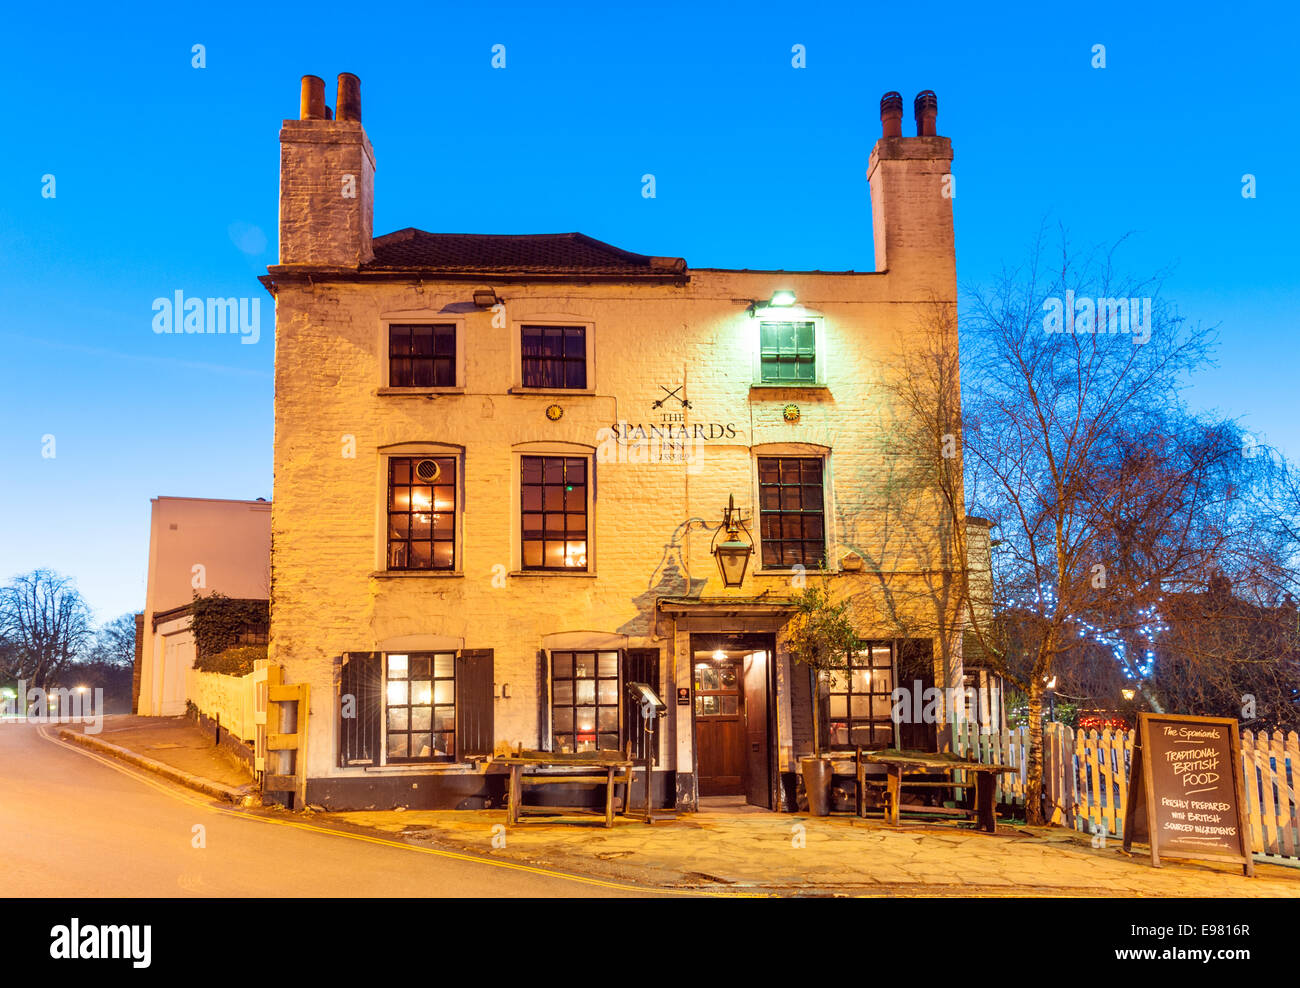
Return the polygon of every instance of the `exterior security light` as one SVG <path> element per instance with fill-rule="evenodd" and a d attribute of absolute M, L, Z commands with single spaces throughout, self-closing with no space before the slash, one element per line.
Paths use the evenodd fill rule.
<path fill-rule="evenodd" d="M 748 301 L 747 314 L 752 317 L 756 316 L 763 310 L 771 308 L 787 308 L 794 305 L 796 301 L 796 296 L 793 290 L 776 290 L 768 300 L 762 300 L 757 299 Z"/>
<path fill-rule="evenodd" d="M 472 298 L 475 306 L 481 308 L 490 308 L 501 301 L 492 288 L 480 288 L 474 290 Z"/>
<path fill-rule="evenodd" d="M 1136 690 L 1126 688 L 1121 691 L 1123 698 L 1127 701 L 1132 701 L 1136 694 Z"/>
<path fill-rule="evenodd" d="M 717 532 L 727 531 L 727 539 L 716 545 L 713 549 L 725 587 L 738 587 L 742 585 L 748 560 L 753 550 L 752 541 L 748 542 L 739 538 L 739 531 L 744 527 L 734 503 L 734 495 L 729 495 L 729 502 L 723 513 L 723 522 Z"/>

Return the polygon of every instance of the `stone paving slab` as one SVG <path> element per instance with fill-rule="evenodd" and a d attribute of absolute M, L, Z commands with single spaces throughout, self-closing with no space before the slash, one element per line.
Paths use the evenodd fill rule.
<path fill-rule="evenodd" d="M 502 811 L 404 811 L 313 814 L 314 820 L 334 820 L 402 836 L 406 840 L 632 882 L 673 887 L 725 887 L 740 890 L 796 891 L 807 894 L 974 895 L 1225 897 L 1300 897 L 1300 869 L 1257 863 L 1253 880 L 1240 875 L 1240 867 L 1212 862 L 1169 862 L 1156 870 L 1144 854 L 1123 855 L 1117 840 L 1093 849 L 1090 836 L 1056 828 L 1001 827 L 992 835 L 948 823 L 909 825 L 894 830 L 875 820 L 722 810 L 688 814 L 652 825 L 620 818 L 610 830 L 598 824 L 533 822 L 507 829 Z"/>

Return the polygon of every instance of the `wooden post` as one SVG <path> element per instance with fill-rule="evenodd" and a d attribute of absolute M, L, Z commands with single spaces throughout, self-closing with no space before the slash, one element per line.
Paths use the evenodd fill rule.
<path fill-rule="evenodd" d="M 886 809 L 886 818 L 889 825 L 898 827 L 900 818 L 900 802 L 902 775 L 902 765 L 890 765 L 888 769 L 887 782 L 887 795 L 888 805 Z"/>
<path fill-rule="evenodd" d="M 606 785 L 605 824 L 606 828 L 612 828 L 613 824 L 614 775 L 616 769 L 612 766 L 607 766 L 606 771 Z"/>
<path fill-rule="evenodd" d="M 976 779 L 976 809 L 979 829 L 991 833 L 996 833 L 996 817 L 993 797 L 995 788 L 994 772 L 974 772 Z"/>

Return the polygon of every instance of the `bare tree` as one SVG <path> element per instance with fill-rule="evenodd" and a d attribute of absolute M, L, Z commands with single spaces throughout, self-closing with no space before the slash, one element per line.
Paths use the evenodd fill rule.
<path fill-rule="evenodd" d="M 135 618 L 133 613 L 126 613 L 102 625 L 95 630 L 89 657 L 90 661 L 121 667 L 129 667 L 134 664 L 135 654 Z"/>
<path fill-rule="evenodd" d="M 32 686 L 44 688 L 85 648 L 90 638 L 90 612 L 71 579 L 48 570 L 39 569 L 16 577 L 0 589 L 0 639 L 8 646 L 0 652 L 6 662 L 5 674 L 14 679 L 25 680 Z"/>
<path fill-rule="evenodd" d="M 991 291 L 971 290 L 962 333 L 960 406 L 952 400 L 958 369 L 951 314 L 938 306 L 895 372 L 885 376 L 895 407 L 906 409 L 893 431 L 896 443 L 914 459 L 900 471 L 893 498 L 913 519 L 916 542 L 932 509 L 945 513 L 934 572 L 942 575 L 929 590 L 932 626 L 952 641 L 954 623 L 977 642 L 986 659 L 1028 697 L 1030 746 L 1026 784 L 1028 822 L 1042 823 L 1042 713 L 1047 685 L 1060 659 L 1106 624 L 1116 611 L 1110 572 L 1118 567 L 1104 514 L 1123 437 L 1173 402 L 1187 373 L 1205 361 L 1210 341 L 1207 331 L 1190 328 L 1160 299 L 1158 281 L 1126 281 L 1114 273 L 1111 252 L 1076 257 L 1063 242 L 1058 260 L 1049 268 L 1040 239 L 1023 269 L 1007 272 Z M 997 544 L 992 556 L 993 580 L 976 580 L 967 566 L 966 508 L 993 523 Z"/>
<path fill-rule="evenodd" d="M 1026 649 L 1030 753 L 1026 784 L 1028 822 L 1041 823 L 1043 699 L 1057 660 L 1089 635 L 1116 630 L 1102 617 L 1115 613 L 1112 572 L 1119 564 L 1105 535 L 1104 499 L 1096 494 L 1112 488 L 1117 446 L 1135 422 L 1143 422 L 1175 400 L 1187 374 L 1205 361 L 1211 341 L 1207 331 L 1187 326 L 1159 297 L 1158 281 L 1127 281 L 1114 274 L 1111 252 L 1076 260 L 1063 242 L 1058 263 L 1048 272 L 1037 249 L 1025 270 L 1007 275 L 992 292 L 973 291 L 968 323 L 965 451 L 974 509 L 995 521 L 1001 541 L 998 559 L 1010 597 L 1006 602 L 1026 621 L 1019 636 Z M 1120 299 L 1130 318 L 1120 321 Z"/>

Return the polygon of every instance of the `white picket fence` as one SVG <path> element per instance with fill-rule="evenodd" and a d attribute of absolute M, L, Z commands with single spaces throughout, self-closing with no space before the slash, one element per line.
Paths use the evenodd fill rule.
<path fill-rule="evenodd" d="M 1134 731 L 1075 731 L 1065 725 L 1053 724 L 1045 728 L 1043 786 L 1053 810 L 1053 820 L 1081 831 L 1121 837 L 1127 799 Z M 1300 860 L 1300 803 L 1297 799 L 1297 785 L 1300 781 L 1300 734 L 1242 731 L 1241 740 L 1247 818 L 1255 855 L 1265 859 Z M 1023 806 L 1028 757 L 1028 728 L 996 733 L 979 733 L 976 724 L 962 723 L 953 730 L 953 748 L 959 754 L 973 753 L 978 761 L 1019 766 L 1019 772 L 1000 775 L 996 795 L 998 803 Z"/>

